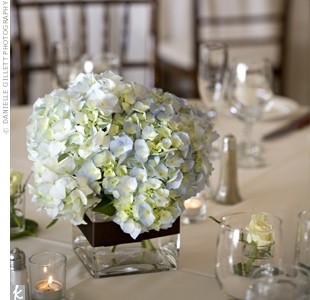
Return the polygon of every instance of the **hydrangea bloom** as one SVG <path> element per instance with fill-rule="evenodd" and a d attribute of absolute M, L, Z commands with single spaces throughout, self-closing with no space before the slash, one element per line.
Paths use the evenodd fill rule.
<path fill-rule="evenodd" d="M 33 161 L 34 183 L 29 190 L 33 195 L 33 201 L 53 219 L 67 219 L 76 225 L 84 223 L 83 218 L 87 209 L 94 209 L 111 216 L 123 231 L 136 238 L 139 234 L 153 229 L 157 230 L 169 228 L 184 209 L 183 202 L 204 188 L 206 181 L 212 170 L 212 166 L 208 159 L 213 141 L 217 137 L 212 125 L 204 113 L 189 106 L 185 100 L 157 89 L 149 89 L 136 83 L 127 83 L 119 76 L 111 72 L 99 74 L 79 74 L 76 79 L 66 90 L 58 89 L 35 102 L 27 131 L 27 143 L 29 158 Z"/>

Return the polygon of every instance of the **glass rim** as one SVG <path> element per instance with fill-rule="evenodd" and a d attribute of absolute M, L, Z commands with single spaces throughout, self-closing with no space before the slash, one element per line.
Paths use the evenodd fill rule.
<path fill-rule="evenodd" d="M 47 251 L 43 251 L 41 252 L 36 253 L 32 255 L 31 255 L 28 261 L 33 265 L 44 266 L 57 266 L 65 263 L 65 265 L 67 261 L 67 257 L 63 253 L 57 252 Z M 36 261 L 32 260 L 41 255 L 53 255 L 57 260 L 57 258 L 59 259 L 60 257 L 60 261 L 51 263 L 44 263 L 34 262 Z"/>
<path fill-rule="evenodd" d="M 204 47 L 205 46 L 214 46 L 214 49 L 222 49 L 222 48 L 226 50 L 228 49 L 228 44 L 226 42 L 218 40 L 206 40 L 208 41 L 203 41 L 199 43 L 199 47 L 200 49 Z"/>
<path fill-rule="evenodd" d="M 304 216 L 309 216 L 310 218 L 310 210 L 308 209 L 301 209 L 303 210 L 299 211 L 298 216 L 300 218 Z"/>
<path fill-rule="evenodd" d="M 228 226 L 232 229 L 234 229 L 234 228 L 230 226 L 230 225 L 227 221 L 237 216 L 246 215 L 250 217 L 255 214 L 262 214 L 266 216 L 268 216 L 278 221 L 281 226 L 283 222 L 282 218 L 281 218 L 274 214 L 268 212 L 260 211 L 256 212 L 250 211 L 238 211 L 240 212 L 236 212 L 225 215 L 220 218 L 220 225 L 225 227 Z"/>

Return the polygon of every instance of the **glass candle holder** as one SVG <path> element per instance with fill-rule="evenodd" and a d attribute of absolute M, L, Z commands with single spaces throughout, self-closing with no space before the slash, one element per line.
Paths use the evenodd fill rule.
<path fill-rule="evenodd" d="M 189 199 L 184 201 L 185 210 L 182 214 L 181 219 L 182 223 L 185 224 L 197 223 L 205 219 L 206 219 L 206 211 L 207 213 L 206 201 L 200 197 L 193 197 Z"/>
<path fill-rule="evenodd" d="M 29 272 L 30 286 L 31 296 L 33 300 L 64 300 L 66 295 L 66 256 L 60 253 L 54 252 L 40 252 L 30 257 L 29 262 Z"/>

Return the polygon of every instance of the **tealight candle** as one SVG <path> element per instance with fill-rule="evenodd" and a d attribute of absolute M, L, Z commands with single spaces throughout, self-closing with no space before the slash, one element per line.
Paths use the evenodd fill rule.
<path fill-rule="evenodd" d="M 186 209 L 186 211 L 185 211 L 187 216 L 195 216 L 200 214 L 200 211 L 202 207 L 202 201 L 200 199 L 196 198 L 191 198 L 189 199 L 184 201 L 184 205 Z"/>
<path fill-rule="evenodd" d="M 65 299 L 66 295 L 66 256 L 60 253 L 54 252 L 41 252 L 33 255 L 29 258 L 29 284 L 31 291 L 32 300 L 61 300 Z"/>
<path fill-rule="evenodd" d="M 204 200 L 199 198 L 194 197 L 184 201 L 184 205 L 185 209 L 182 215 L 181 219 L 183 224 L 187 224 L 200 222 L 200 221 L 205 219 L 206 215 L 206 204 Z"/>
<path fill-rule="evenodd" d="M 58 300 L 63 298 L 62 284 L 58 281 L 53 279 L 52 275 L 48 277 L 50 278 L 41 280 L 40 281 L 36 283 L 35 288 L 33 292 L 33 299 L 38 300 Z"/>

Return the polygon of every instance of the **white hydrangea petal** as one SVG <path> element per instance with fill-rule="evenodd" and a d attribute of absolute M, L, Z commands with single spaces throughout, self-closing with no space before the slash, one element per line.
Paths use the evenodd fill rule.
<path fill-rule="evenodd" d="M 156 217 L 155 216 L 151 207 L 146 203 L 142 203 L 142 204 L 137 205 L 136 209 L 137 209 L 139 220 L 143 225 L 147 227 L 151 226 L 154 222 Z"/>
<path fill-rule="evenodd" d="M 118 136 L 113 139 L 110 144 L 110 149 L 114 156 L 117 157 L 118 157 L 132 150 L 133 146 L 133 141 L 126 135 L 122 135 L 124 136 Z"/>
<path fill-rule="evenodd" d="M 147 140 L 154 140 L 156 138 L 157 134 L 157 133 L 152 126 L 146 126 L 142 131 L 142 139 Z"/>
<path fill-rule="evenodd" d="M 130 172 L 130 176 L 134 177 L 138 180 L 137 181 L 145 182 L 147 181 L 147 177 L 148 175 L 145 169 L 136 167 L 133 167 Z"/>
<path fill-rule="evenodd" d="M 128 176 L 122 176 L 119 181 L 116 187 L 117 192 L 121 195 L 125 195 L 129 193 L 133 193 L 137 188 L 138 184 L 136 178 Z"/>
<path fill-rule="evenodd" d="M 183 176 L 180 170 L 178 170 L 178 171 L 174 173 L 173 177 L 168 180 L 167 184 L 167 188 L 170 189 L 178 189 L 180 187 L 183 177 Z"/>
<path fill-rule="evenodd" d="M 137 139 L 139 140 L 136 140 L 134 145 L 135 153 L 135 157 L 138 162 L 142 162 L 142 163 L 147 161 L 150 154 L 150 151 L 147 144 L 145 140 L 141 139 Z"/>
<path fill-rule="evenodd" d="M 66 196 L 66 188 L 63 182 L 59 181 L 57 181 L 52 187 L 50 190 L 50 196 L 54 198 L 57 201 L 64 199 Z"/>
<path fill-rule="evenodd" d="M 77 173 L 80 176 L 82 176 L 88 179 L 90 182 L 101 179 L 102 176 L 101 173 L 100 169 L 96 167 L 92 160 L 88 161 L 87 161 Z"/>
<path fill-rule="evenodd" d="M 123 223 L 120 224 L 121 227 L 124 232 L 130 234 L 133 239 L 136 239 L 137 237 L 141 232 L 141 225 L 138 223 L 134 222 L 134 220 L 130 219 L 129 219 Z"/>
<path fill-rule="evenodd" d="M 115 223 L 120 224 L 121 224 L 128 220 L 129 217 L 127 213 L 123 211 L 118 211 L 115 215 L 114 219 L 113 220 Z"/>

